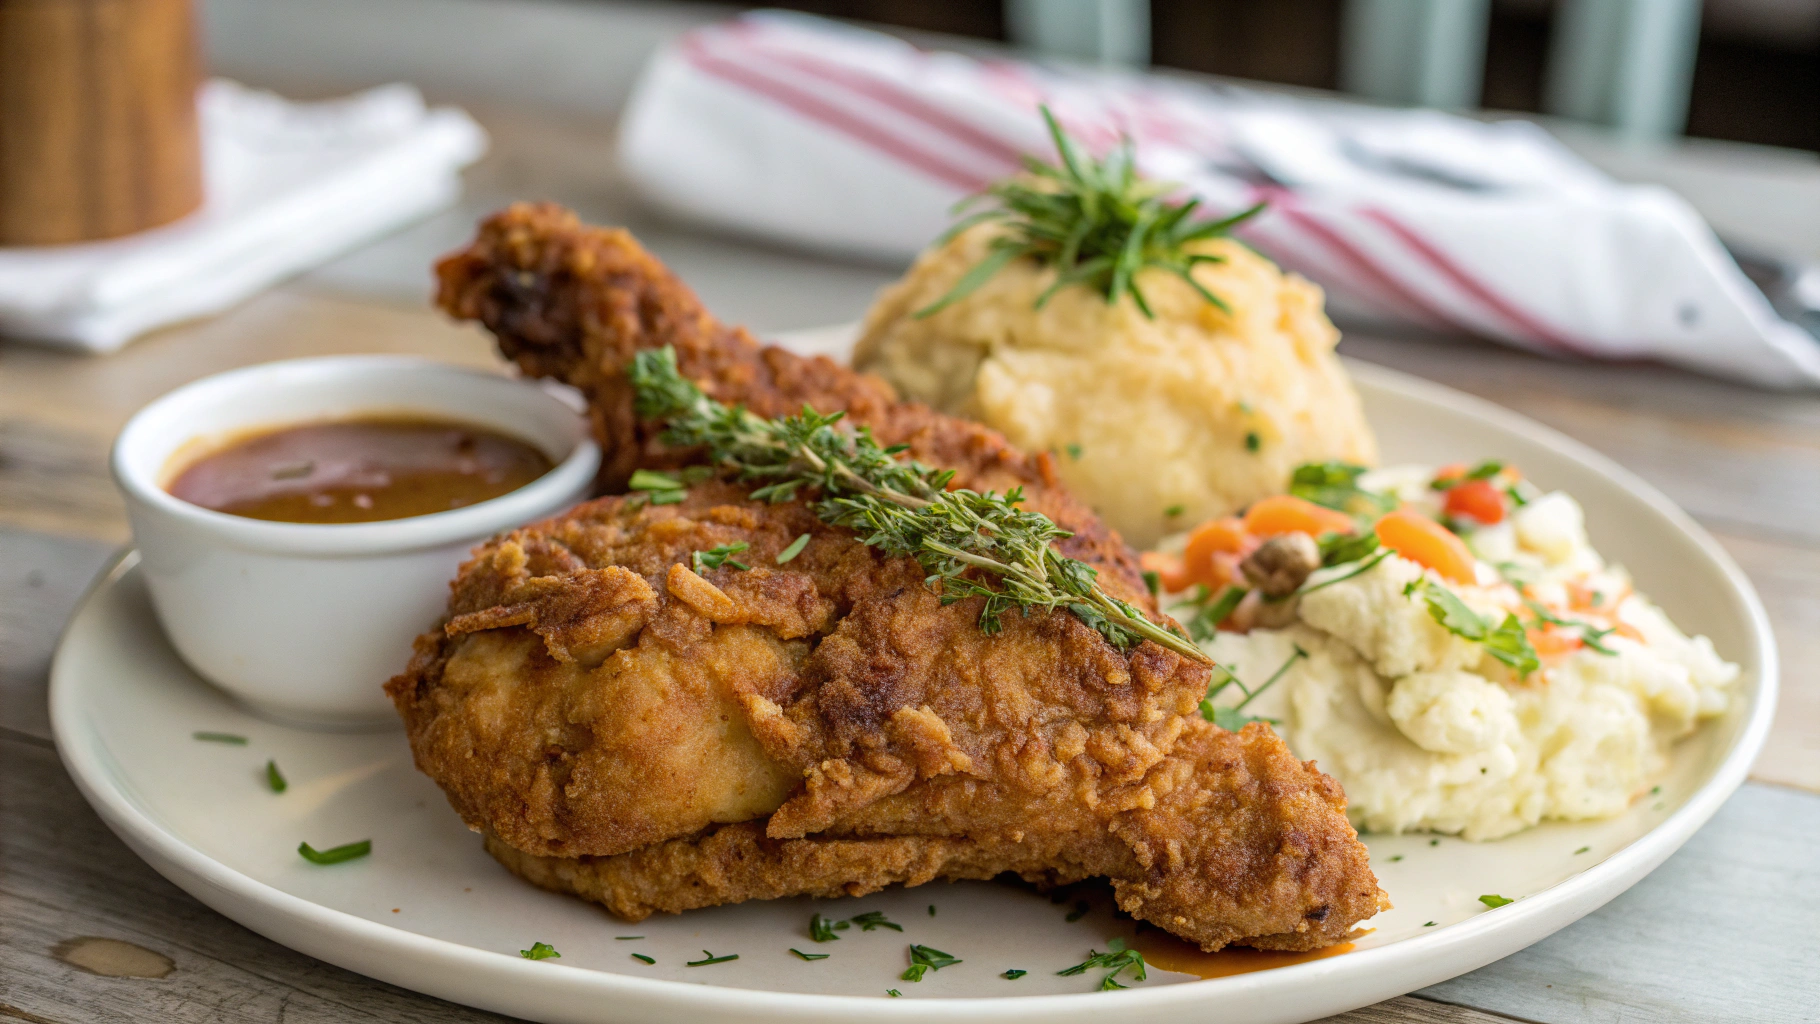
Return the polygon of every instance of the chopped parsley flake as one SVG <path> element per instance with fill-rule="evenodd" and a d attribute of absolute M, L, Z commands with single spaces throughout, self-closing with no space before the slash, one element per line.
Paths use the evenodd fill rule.
<path fill-rule="evenodd" d="M 811 537 L 810 533 L 803 533 L 775 557 L 775 564 L 785 564 L 796 558 L 806 547 Z"/>
<path fill-rule="evenodd" d="M 730 544 L 719 545 L 704 551 L 696 551 L 692 553 L 693 568 L 698 573 L 708 570 L 730 566 L 739 570 L 749 570 L 750 566 L 732 558 L 732 555 L 749 549 L 749 543 L 741 541 Z"/>
<path fill-rule="evenodd" d="M 197 731 L 192 734 L 193 739 L 198 741 L 220 743 L 229 745 L 246 746 L 249 742 L 248 738 L 240 735 L 221 732 Z"/>
<path fill-rule="evenodd" d="M 1424 923 L 1423 927 L 1432 927 L 1436 925 L 1436 922 L 1432 920 Z"/>
<path fill-rule="evenodd" d="M 1253 721 L 1264 721 L 1274 725 L 1276 720 L 1243 714 L 1243 709 L 1253 700 L 1267 690 L 1289 671 L 1296 661 L 1308 657 L 1308 653 L 1297 644 L 1292 644 L 1293 652 L 1271 676 L 1254 690 L 1248 689 L 1229 671 L 1220 666 L 1214 666 L 1226 675 L 1222 681 L 1211 684 L 1206 695 L 1200 703 L 1200 711 L 1203 718 L 1230 732 L 1238 732 Z M 1213 698 L 1228 685 L 1237 685 L 1247 696 L 1236 705 L 1214 707 Z"/>
<path fill-rule="evenodd" d="M 686 961 L 686 966 L 703 966 L 727 962 L 739 959 L 739 954 L 733 954 L 717 956 L 704 948 L 704 959 L 696 961 Z"/>
<path fill-rule="evenodd" d="M 841 937 L 834 933 L 837 928 L 845 928 L 847 923 L 843 921 L 837 922 L 823 917 L 818 912 L 812 915 L 810 926 L 810 937 L 816 942 L 836 941 Z"/>
<path fill-rule="evenodd" d="M 1375 533 L 1370 531 L 1351 534 L 1332 532 L 1324 534 L 1317 540 L 1323 567 L 1330 567 L 1350 562 L 1361 561 L 1378 551 L 1381 546 Z"/>
<path fill-rule="evenodd" d="M 1247 593 L 1246 588 L 1229 585 L 1222 590 L 1217 598 L 1210 601 L 1206 592 L 1196 601 L 1190 602 L 1198 610 L 1188 619 L 1187 627 L 1192 637 L 1198 642 L 1204 643 L 1213 639 L 1217 633 L 1217 626 L 1232 614 Z"/>
<path fill-rule="evenodd" d="M 641 940 L 646 937 L 642 935 L 624 935 L 620 936 L 615 936 L 615 940 Z"/>
<path fill-rule="evenodd" d="M 1259 434 L 1255 431 L 1251 431 L 1246 433 L 1244 440 L 1247 451 L 1256 453 L 1261 447 L 1261 439 Z"/>
<path fill-rule="evenodd" d="M 1358 516 L 1380 515 L 1395 509 L 1399 503 L 1394 497 L 1371 492 L 1359 487 L 1357 481 L 1366 471 L 1365 467 L 1338 462 L 1304 464 L 1293 471 L 1289 493 L 1323 506 Z"/>
<path fill-rule="evenodd" d="M 1142 953 L 1127 947 L 1123 938 L 1114 938 L 1109 941 L 1108 952 L 1102 953 L 1092 949 L 1086 961 L 1056 973 L 1060 976 L 1072 976 L 1082 974 L 1091 969 L 1110 968 L 1109 972 L 1102 980 L 1098 987 L 1100 991 L 1127 987 L 1116 982 L 1116 977 L 1122 972 L 1129 971 L 1132 979 L 1139 981 L 1147 980 L 1146 966 Z"/>
<path fill-rule="evenodd" d="M 1072 460 L 1078 461 L 1082 457 L 1083 451 L 1082 447 L 1077 443 L 1071 443 L 1065 446 L 1065 450 Z"/>
<path fill-rule="evenodd" d="M 864 931 L 869 932 L 881 927 L 890 928 L 901 933 L 903 929 L 901 925 L 888 921 L 883 913 L 878 911 L 871 911 L 850 918 L 851 923 L 858 926 Z"/>
<path fill-rule="evenodd" d="M 1397 855 L 1393 855 L 1387 859 L 1392 863 L 1403 861 L 1404 855 L 1399 854 Z"/>
<path fill-rule="evenodd" d="M 946 953 L 924 945 L 912 944 L 909 948 L 911 964 L 900 977 L 903 981 L 920 982 L 927 970 L 937 970 L 963 962 Z"/>
<path fill-rule="evenodd" d="M 288 782 L 278 768 L 274 760 L 268 760 L 265 770 L 265 779 L 269 788 L 275 793 L 284 793 L 288 788 Z"/>
<path fill-rule="evenodd" d="M 534 943 L 530 949 L 519 951 L 521 957 L 531 960 L 541 960 L 561 957 L 560 953 L 548 944 L 539 941 Z"/>
<path fill-rule="evenodd" d="M 1025 969 L 1010 969 L 1002 972 L 1001 977 L 1010 980 L 1015 980 L 1024 976 L 1028 973 Z"/>
<path fill-rule="evenodd" d="M 1181 504 L 1176 504 L 1167 507 L 1164 511 L 1165 516 L 1173 518 L 1181 516 L 1186 510 L 1185 505 Z"/>
<path fill-rule="evenodd" d="M 655 959 L 647 955 L 638 953 L 631 953 L 631 957 L 640 961 L 648 965 L 653 965 L 656 963 Z"/>
<path fill-rule="evenodd" d="M 1479 902 L 1490 908 L 1496 908 L 1504 906 L 1514 902 L 1514 900 L 1495 894 L 1488 894 L 1478 897 Z"/>
<path fill-rule="evenodd" d="M 1590 846 L 1582 846 L 1574 851 L 1575 855 L 1583 854 L 1589 852 L 1591 848 Z"/>
<path fill-rule="evenodd" d="M 332 865 L 363 857 L 370 853 L 372 845 L 370 840 L 362 840 L 319 851 L 306 842 L 300 844 L 298 851 L 303 858 L 317 865 Z"/>
<path fill-rule="evenodd" d="M 901 993 L 895 989 L 887 989 L 886 994 L 890 997 L 896 998 L 901 997 Z"/>
<path fill-rule="evenodd" d="M 935 905 L 928 905 L 928 913 L 930 917 L 936 916 L 936 909 Z"/>
<path fill-rule="evenodd" d="M 1434 479 L 1430 485 L 1431 489 L 1438 491 L 1446 491 L 1470 481 L 1488 480 L 1503 471 L 1505 465 L 1499 460 L 1485 460 L 1470 469 L 1463 475 Z"/>
<path fill-rule="evenodd" d="M 791 947 L 789 951 L 805 961 L 814 961 L 828 958 L 832 954 L 818 953 L 806 953 Z"/>
<path fill-rule="evenodd" d="M 1419 593 L 1426 602 L 1431 617 L 1450 632 L 1463 638 L 1482 644 L 1488 654 L 1517 671 L 1520 676 L 1526 676 L 1540 667 L 1540 661 L 1523 628 L 1514 613 L 1507 613 L 1503 621 L 1495 627 L 1463 602 L 1451 589 L 1425 579 L 1411 585 L 1410 593 Z"/>
<path fill-rule="evenodd" d="M 1431 839 L 1429 844 L 1431 847 L 1440 845 L 1440 839 L 1438 838 Z"/>

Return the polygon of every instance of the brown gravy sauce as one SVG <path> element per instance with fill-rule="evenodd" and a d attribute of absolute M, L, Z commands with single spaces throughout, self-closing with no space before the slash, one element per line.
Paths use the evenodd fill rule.
<path fill-rule="evenodd" d="M 376 416 L 289 426 L 243 436 L 185 465 L 166 488 L 174 496 L 205 508 L 254 519 L 311 524 L 340 524 L 399 519 L 464 507 L 512 492 L 550 471 L 553 462 L 531 444 L 488 429 L 452 421 Z"/>
<path fill-rule="evenodd" d="M 1131 942 L 1132 947 L 1141 952 L 1149 965 L 1159 969 L 1209 978 L 1224 977 L 1304 963 L 1350 952 L 1355 947 L 1351 941 L 1308 952 L 1282 952 L 1230 946 L 1214 953 L 1206 953 L 1193 944 L 1186 942 L 1158 929 L 1143 926 Z"/>

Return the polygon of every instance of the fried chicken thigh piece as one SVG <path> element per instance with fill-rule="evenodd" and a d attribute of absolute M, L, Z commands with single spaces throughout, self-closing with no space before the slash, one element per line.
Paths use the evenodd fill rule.
<path fill-rule="evenodd" d="M 730 482 L 693 486 L 682 503 L 652 507 L 641 497 L 600 499 L 481 547 L 454 583 L 449 620 L 420 639 L 410 669 L 388 683 L 418 762 L 506 866 L 538 884 L 597 900 L 624 917 L 797 893 L 866 893 L 887 884 L 1014 873 L 1049 883 L 1106 875 L 1127 912 L 1211 949 L 1233 942 L 1289 950 L 1337 942 L 1383 901 L 1337 787 L 1260 726 L 1230 735 L 1192 713 L 1207 684 L 1207 669 L 1148 642 L 1121 652 L 1068 612 L 1006 615 L 1001 633 L 980 632 L 978 598 L 943 606 L 914 560 L 887 558 L 800 503 L 759 504 Z M 694 570 L 692 553 L 742 543 L 743 565 Z M 808 545 L 785 565 L 775 557 L 803 533 Z"/>
<path fill-rule="evenodd" d="M 572 212 L 556 205 L 519 203 L 484 220 L 475 241 L 437 263 L 438 305 L 455 318 L 480 322 L 497 337 L 500 351 L 528 375 L 552 378 L 578 387 L 588 399 L 594 435 L 604 451 L 602 481 L 608 491 L 621 489 L 635 468 L 669 469 L 699 461 L 688 452 L 668 449 L 658 440 L 659 428 L 636 417 L 625 369 L 637 351 L 674 346 L 680 372 L 724 404 L 742 404 L 765 417 L 796 414 L 806 405 L 824 413 L 846 411 L 853 422 L 869 427 L 883 445 L 908 444 L 912 458 L 957 471 L 956 485 L 980 491 L 1023 488 L 1028 506 L 1076 535 L 1059 543 L 1064 554 L 1096 564 L 1104 578 L 1118 578 L 1120 596 L 1154 612 L 1135 555 L 1098 517 L 1058 485 L 1049 453 L 1026 456 L 985 426 L 932 411 L 920 403 L 899 401 L 889 383 L 819 357 L 809 358 L 757 342 L 745 329 L 717 322 L 692 292 L 625 230 L 583 225 Z"/>

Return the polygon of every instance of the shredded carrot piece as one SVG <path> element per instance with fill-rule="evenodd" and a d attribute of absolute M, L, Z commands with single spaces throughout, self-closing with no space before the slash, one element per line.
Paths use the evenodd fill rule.
<path fill-rule="evenodd" d="M 1445 578 L 1455 582 L 1471 584 L 1476 580 L 1475 559 L 1463 541 L 1445 527 L 1409 509 L 1402 509 L 1389 513 L 1377 521 L 1375 531 L 1381 542 L 1401 556 L 1433 570 Z"/>
<path fill-rule="evenodd" d="M 1354 532 L 1354 522 L 1346 514 L 1291 495 L 1277 495 L 1257 501 L 1246 511 L 1243 522 L 1244 528 L 1254 535 L 1265 536 L 1296 532 L 1306 533 L 1315 536 L 1330 532 L 1349 533 Z"/>

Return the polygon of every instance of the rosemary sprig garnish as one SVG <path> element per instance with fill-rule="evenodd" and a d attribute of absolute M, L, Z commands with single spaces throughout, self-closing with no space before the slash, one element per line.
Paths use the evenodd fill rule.
<path fill-rule="evenodd" d="M 1220 220 L 1193 220 L 1199 199 L 1173 203 L 1164 197 L 1180 188 L 1177 183 L 1139 179 L 1129 138 L 1102 160 L 1083 152 L 1070 140 L 1046 106 L 1040 109 L 1058 154 L 1059 165 L 1025 156 L 1026 174 L 1000 181 L 956 207 L 956 214 L 988 196 L 999 206 L 964 217 L 941 238 L 944 242 L 972 225 L 998 221 L 1004 232 L 989 243 L 988 253 L 939 300 L 913 314 L 923 318 L 971 294 L 1007 264 L 1026 257 L 1058 270 L 1056 280 L 1035 302 L 1037 309 L 1061 289 L 1078 284 L 1103 294 L 1109 306 L 1128 294 L 1146 318 L 1154 315 L 1136 280 L 1140 270 L 1156 268 L 1179 276 L 1210 304 L 1230 313 L 1228 304 L 1193 278 L 1191 271 L 1198 264 L 1224 262 L 1220 255 L 1187 251 L 1188 244 L 1221 236 L 1265 208 L 1262 203 Z"/>
<path fill-rule="evenodd" d="M 800 415 L 766 420 L 741 407 L 730 408 L 710 398 L 679 373 L 673 348 L 639 352 L 628 369 L 640 417 L 664 421 L 667 443 L 706 449 L 708 460 L 746 482 L 759 484 L 750 494 L 755 500 L 785 502 L 806 491 L 820 494 L 813 508 L 822 521 L 856 530 L 863 542 L 893 557 L 915 557 L 928 573 L 925 581 L 945 605 L 976 596 L 984 599 L 978 627 L 988 635 L 1000 631 L 1005 612 L 1066 608 L 1121 650 L 1145 638 L 1200 663 L 1212 662 L 1193 642 L 1150 621 L 1138 607 L 1103 592 L 1092 567 L 1056 552 L 1052 542 L 1071 535 L 1042 514 L 1021 509 L 1021 488 L 1005 494 L 948 488 L 954 473 L 898 458 L 906 446 L 881 447 L 864 426 L 856 431 L 837 428 L 845 414 L 822 414 L 806 407 Z"/>

